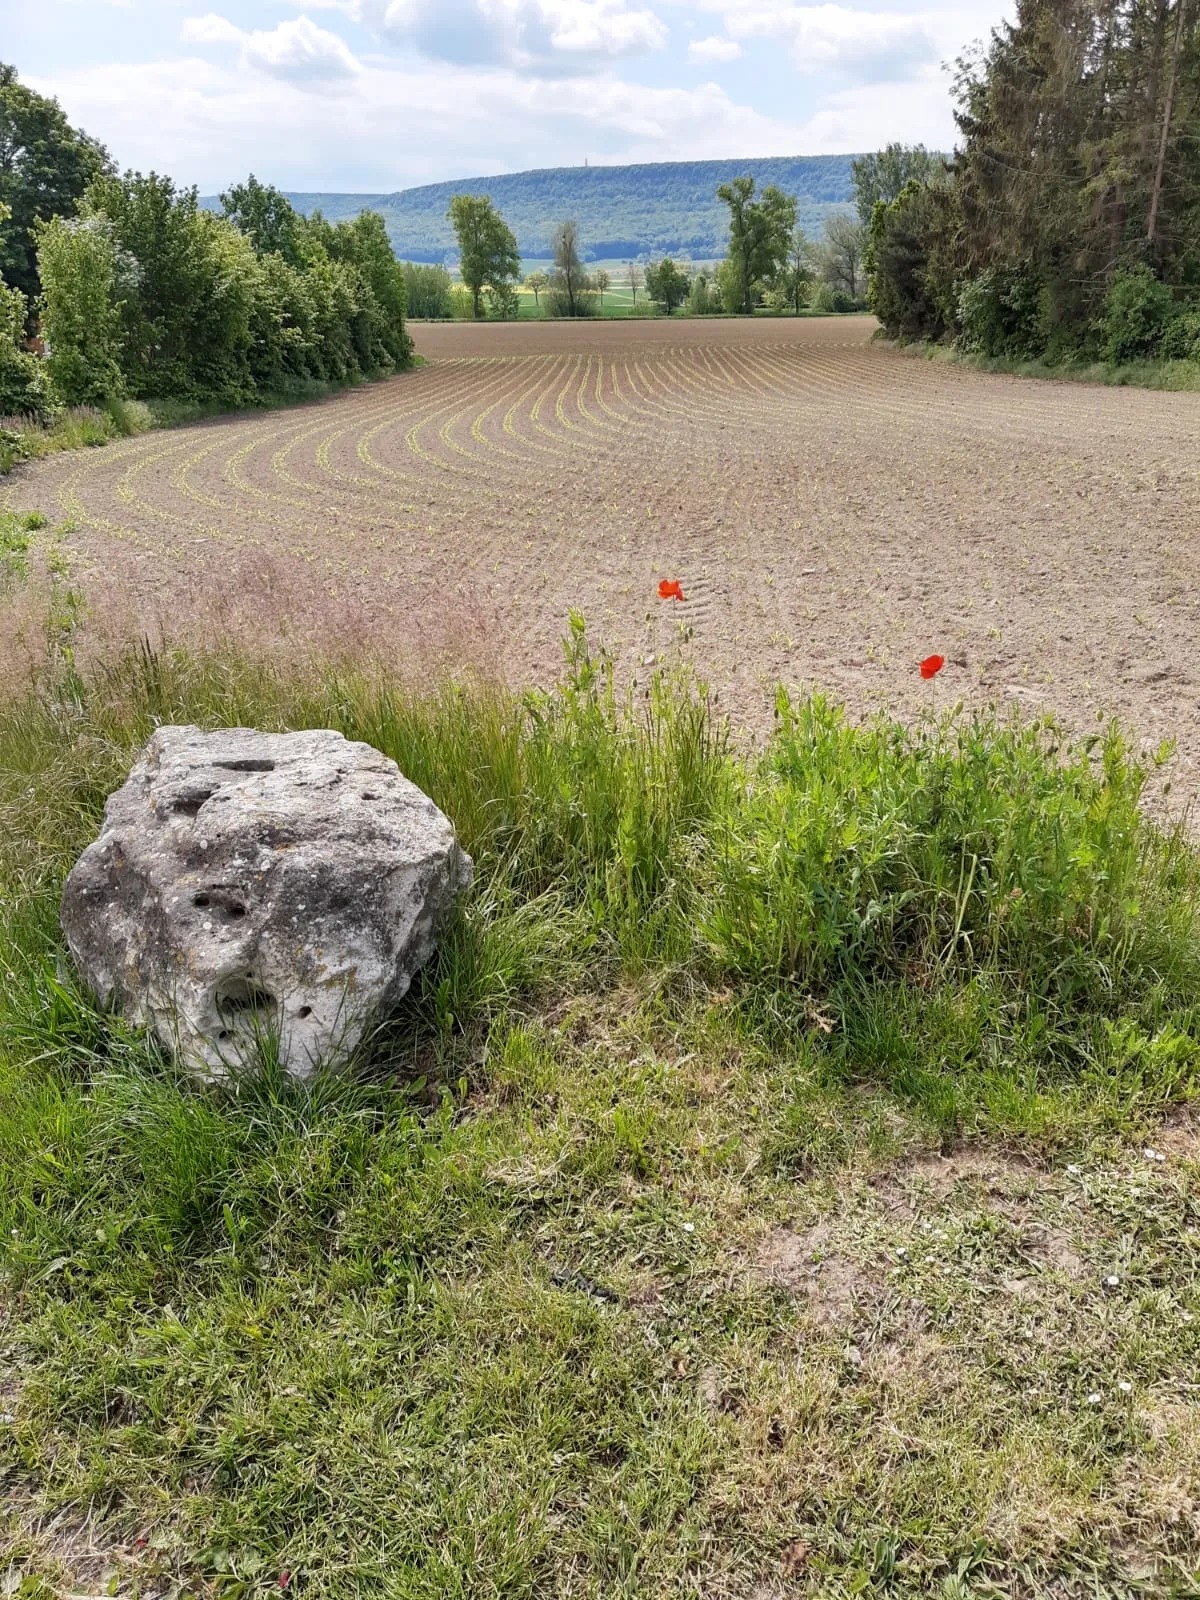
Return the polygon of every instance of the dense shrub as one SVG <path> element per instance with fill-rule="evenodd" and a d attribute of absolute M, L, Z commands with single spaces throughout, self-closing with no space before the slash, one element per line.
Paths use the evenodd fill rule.
<path fill-rule="evenodd" d="M 447 270 L 441 265 L 406 262 L 402 268 L 406 286 L 408 316 L 415 318 L 434 320 L 448 319 L 452 315 L 451 298 L 452 281 Z"/>
<path fill-rule="evenodd" d="M 121 307 L 124 295 L 118 254 L 110 229 L 97 217 L 71 223 L 58 217 L 42 228 L 38 236 L 39 263 L 42 279 L 41 324 L 49 350 L 47 368 L 57 396 L 68 406 L 93 405 L 123 394 L 125 386 L 121 366 Z"/>
<path fill-rule="evenodd" d="M 1045 348 L 1046 341 L 1043 323 L 1043 287 L 1039 276 L 1028 262 L 1019 265 L 991 267 L 960 286 L 957 313 L 962 348 L 992 357 L 1020 357 L 1038 354 Z"/>
<path fill-rule="evenodd" d="M 1101 322 L 1104 357 L 1111 362 L 1123 362 L 1156 355 L 1163 336 L 1174 315 L 1174 302 L 1170 289 L 1158 279 L 1149 267 L 1144 265 L 1119 270 L 1114 276 L 1105 298 Z"/>
<path fill-rule="evenodd" d="M 243 404 L 264 392 L 309 379 L 344 380 L 406 364 L 412 350 L 405 328 L 405 283 L 380 217 L 370 212 L 336 225 L 297 214 L 282 195 L 251 180 L 225 197 L 225 218 L 199 208 L 196 190 L 177 190 L 172 181 L 152 173 L 101 178 L 90 187 L 78 223 L 56 220 L 41 230 L 42 312 L 51 353 L 49 368 L 57 394 L 68 404 L 97 404 L 125 392 L 136 397 Z"/>
<path fill-rule="evenodd" d="M 923 337 L 939 338 L 954 326 L 957 310 L 952 208 L 949 190 L 943 185 L 921 185 L 912 181 L 891 204 L 876 203 L 870 227 L 867 256 L 868 304 L 892 337 L 911 339 Z"/>
<path fill-rule="evenodd" d="M 0 416 L 26 416 L 41 420 L 46 414 L 48 399 L 44 376 L 39 361 L 23 347 L 26 318 L 26 303 L 24 295 L 17 289 L 8 287 L 0 279 Z"/>
<path fill-rule="evenodd" d="M 1179 308 L 1163 332 L 1158 353 L 1165 359 L 1188 360 L 1200 362 L 1200 306 Z"/>
<path fill-rule="evenodd" d="M 704 271 L 700 271 L 692 278 L 684 308 L 689 315 L 707 315 L 719 313 L 723 310 L 723 300 L 719 285 Z"/>

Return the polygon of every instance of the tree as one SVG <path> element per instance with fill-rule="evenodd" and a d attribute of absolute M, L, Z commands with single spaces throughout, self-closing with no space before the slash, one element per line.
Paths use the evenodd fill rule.
<path fill-rule="evenodd" d="M 604 293 L 610 288 L 611 281 L 609 273 L 601 268 L 592 275 L 592 283 L 599 295 L 601 307 L 602 306 Z"/>
<path fill-rule="evenodd" d="M 447 319 L 450 315 L 451 277 L 441 264 L 403 263 L 408 316 L 431 320 Z"/>
<path fill-rule="evenodd" d="M 691 279 L 686 302 L 689 315 L 707 315 L 721 309 L 721 299 L 719 291 L 707 270 L 699 269 Z"/>
<path fill-rule="evenodd" d="M 48 397 L 41 364 L 25 346 L 27 311 L 25 296 L 17 289 L 7 287 L 0 278 L 0 416 L 26 415 L 41 421 L 46 416 Z M 10 208 L 0 202 L 0 230 L 10 221 Z"/>
<path fill-rule="evenodd" d="M 540 270 L 536 270 L 525 279 L 525 286 L 533 293 L 535 301 L 535 307 L 540 309 L 540 294 L 549 286 L 549 279 L 546 273 Z"/>
<path fill-rule="evenodd" d="M 260 183 L 251 173 L 244 183 L 235 185 L 219 196 L 224 216 L 249 238 L 258 254 L 279 253 L 292 267 L 304 264 L 303 238 L 305 230 L 305 220 L 278 189 Z"/>
<path fill-rule="evenodd" d="M 80 220 L 54 219 L 40 227 L 38 237 L 39 266 L 42 284 L 41 327 L 49 351 L 47 366 L 57 396 L 68 405 L 98 405 L 125 392 L 121 363 L 122 268 L 109 226 L 99 217 Z"/>
<path fill-rule="evenodd" d="M 746 315 L 753 312 L 753 294 L 760 283 L 773 281 L 788 253 L 790 237 L 796 222 L 796 201 L 772 184 L 755 200 L 755 179 L 747 174 L 717 188 L 717 195 L 730 208 L 729 260 L 734 263 L 741 289 L 740 308 Z"/>
<path fill-rule="evenodd" d="M 957 314 L 954 293 L 957 274 L 939 262 L 939 252 L 946 251 L 953 228 L 953 209 L 949 191 L 911 181 L 891 203 L 877 202 L 871 225 L 867 258 L 868 303 L 888 332 L 899 338 L 941 338 Z"/>
<path fill-rule="evenodd" d="M 867 230 L 861 223 L 848 216 L 835 214 L 827 218 L 825 228 L 823 275 L 833 289 L 842 291 L 853 300 L 859 300 L 861 289 L 861 271 L 867 243 Z"/>
<path fill-rule="evenodd" d="M 587 298 L 591 285 L 579 253 L 579 225 L 571 219 L 558 224 L 553 238 L 554 266 L 550 275 L 550 288 L 559 314 L 575 317 L 585 313 L 588 309 Z"/>
<path fill-rule="evenodd" d="M 460 276 L 471 295 L 473 316 L 478 320 L 483 289 L 500 290 L 514 283 L 520 277 L 520 258 L 515 237 L 488 197 L 462 194 L 452 197 L 448 213 L 457 237 L 460 255 Z"/>
<path fill-rule="evenodd" d="M 636 307 L 638 293 L 642 286 L 643 280 L 642 268 L 638 262 L 631 260 L 628 264 L 628 279 L 630 287 L 633 305 Z"/>
<path fill-rule="evenodd" d="M 690 280 L 687 272 L 677 266 L 669 256 L 656 263 L 648 265 L 645 272 L 646 289 L 651 298 L 663 306 L 667 315 L 671 315 L 674 308 L 683 302 L 688 293 Z"/>
<path fill-rule="evenodd" d="M 790 307 L 795 315 L 799 315 L 808 297 L 808 291 L 814 275 L 811 263 L 811 248 L 802 228 L 795 226 L 790 237 L 787 256 L 776 277 L 775 288 L 782 303 Z"/>
<path fill-rule="evenodd" d="M 953 159 L 923 172 L 896 146 L 858 165 L 860 208 L 877 194 L 885 207 L 878 234 L 872 222 L 870 281 L 873 305 L 886 308 L 885 325 L 926 337 L 963 337 L 976 349 L 1059 358 L 1109 356 L 1125 345 L 1123 319 L 1142 355 L 1154 356 L 1158 343 L 1174 344 L 1171 328 L 1200 303 L 1200 172 L 1195 141 L 1200 119 L 1200 7 L 1195 0 L 1015 0 L 1012 20 L 994 29 L 986 49 L 958 62 L 955 89 L 959 142 Z M 919 181 L 886 198 L 904 173 Z"/>
<path fill-rule="evenodd" d="M 501 320 L 519 317 L 519 298 L 516 287 L 513 283 L 507 282 L 499 285 L 488 285 L 485 291 L 492 314 Z"/>
<path fill-rule="evenodd" d="M 0 202 L 10 207 L 11 218 L 0 239 L 0 277 L 32 301 L 39 291 L 36 257 L 36 227 L 56 216 L 75 216 L 88 185 L 96 177 L 113 169 L 105 147 L 69 125 L 57 101 L 39 95 L 19 82 L 15 68 L 0 63 Z"/>
<path fill-rule="evenodd" d="M 864 229 L 870 225 L 875 204 L 880 201 L 888 205 L 897 199 L 909 182 L 928 183 L 944 164 L 943 157 L 922 145 L 906 146 L 899 143 L 890 143 L 881 151 L 858 158 L 853 162 L 851 171 L 859 217 Z"/>

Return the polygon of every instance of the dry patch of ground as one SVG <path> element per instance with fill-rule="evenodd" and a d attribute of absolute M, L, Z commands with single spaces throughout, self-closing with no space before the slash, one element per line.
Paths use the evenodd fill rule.
<path fill-rule="evenodd" d="M 1193 795 L 1200 772 L 1200 675 L 1194 649 L 1200 554 L 1193 536 L 1200 512 L 1200 396 L 1029 382 L 908 358 L 873 343 L 867 318 L 421 327 L 416 338 L 427 367 L 293 412 L 220 420 L 30 464 L 8 482 L 8 504 L 68 523 L 66 545 L 98 635 L 232 633 L 257 646 L 371 649 L 392 660 L 469 659 L 523 682 L 553 676 L 571 607 L 634 669 L 684 649 L 743 726 L 766 727 L 773 684 L 820 685 L 858 712 L 885 702 L 905 713 L 956 699 L 1051 708 L 1086 730 L 1099 712 L 1118 711 L 1147 743 L 1178 738 L 1177 789 Z M 915 663 L 934 650 L 949 661 L 933 688 L 918 680 Z M 684 603 L 656 598 L 662 576 L 680 579 Z"/>

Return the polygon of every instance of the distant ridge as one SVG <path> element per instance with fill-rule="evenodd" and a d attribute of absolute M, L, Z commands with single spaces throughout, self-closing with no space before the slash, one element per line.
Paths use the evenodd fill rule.
<path fill-rule="evenodd" d="M 462 192 L 489 193 L 515 232 L 524 258 L 547 257 L 554 224 L 568 216 L 577 219 L 588 255 L 595 260 L 672 252 L 701 260 L 723 255 L 727 240 L 727 211 L 714 195 L 718 185 L 742 173 L 752 173 L 761 187 L 772 182 L 799 199 L 799 221 L 811 235 L 819 234 L 826 216 L 849 209 L 852 197 L 851 168 L 854 154 L 829 156 L 769 158 L 540 169 L 515 174 L 469 178 L 412 188 L 391 194 L 289 193 L 288 199 L 303 212 L 319 209 L 332 221 L 352 216 L 367 207 L 383 213 L 396 254 L 408 260 L 439 261 L 456 249 L 446 212 L 451 196 Z"/>

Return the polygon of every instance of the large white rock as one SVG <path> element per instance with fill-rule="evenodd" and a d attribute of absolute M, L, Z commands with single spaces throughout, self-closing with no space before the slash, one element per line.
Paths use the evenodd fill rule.
<path fill-rule="evenodd" d="M 256 1038 L 277 1037 L 286 1071 L 301 1079 L 352 1051 L 371 1022 L 399 999 L 433 951 L 439 926 L 473 871 L 448 819 L 385 755 L 330 730 L 271 735 L 240 727 L 208 734 L 188 725 L 157 730 L 122 788 L 109 797 L 101 834 L 76 862 L 63 891 L 62 926 L 80 973 L 103 1004 L 152 1029 L 190 1070 L 205 1077 L 221 1077 L 256 1060 Z"/>

